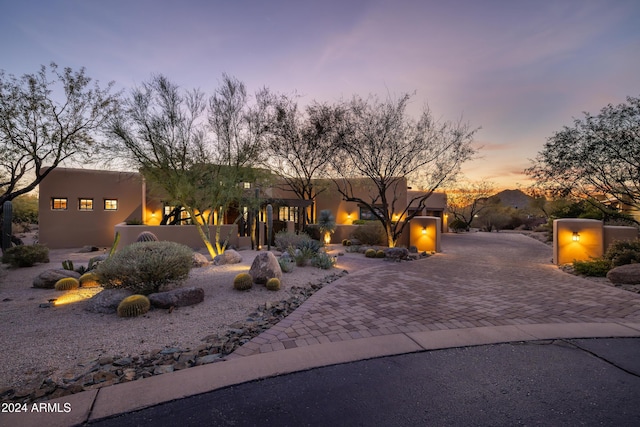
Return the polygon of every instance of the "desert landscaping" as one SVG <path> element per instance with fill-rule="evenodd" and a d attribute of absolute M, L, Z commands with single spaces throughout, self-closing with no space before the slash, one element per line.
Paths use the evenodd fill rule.
<path fill-rule="evenodd" d="M 86 265 L 96 252 L 81 253 L 76 250 L 50 250 L 50 261 L 29 268 L 9 269 L 5 264 L 0 271 L 2 285 L 0 318 L 4 331 L 0 337 L 4 358 L 0 373 L 0 391 L 3 400 L 33 400 L 49 398 L 189 367 L 194 365 L 218 361 L 236 347 L 284 317 L 316 289 L 344 274 L 340 261 L 334 269 L 325 270 L 310 266 L 294 268 L 292 272 L 283 274 L 280 291 L 268 291 L 264 285 L 255 285 L 248 291 L 238 291 L 233 288 L 233 279 L 239 273 L 248 271 L 258 251 L 241 250 L 242 262 L 228 265 L 208 265 L 192 269 L 182 287 L 198 287 L 204 290 L 204 301 L 195 305 L 165 309 L 153 309 L 144 315 L 133 318 L 118 317 L 116 313 L 106 314 L 86 311 L 88 299 L 103 289 L 99 287 L 64 291 L 32 288 L 33 279 L 44 271 L 61 267 L 63 260 L 72 260 L 75 266 Z M 361 254 L 346 253 L 340 259 L 351 259 L 357 263 L 382 262 L 378 260 L 365 260 Z"/>

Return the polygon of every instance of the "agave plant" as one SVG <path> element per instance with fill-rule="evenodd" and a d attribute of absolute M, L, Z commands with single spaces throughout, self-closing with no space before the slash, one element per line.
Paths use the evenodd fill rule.
<path fill-rule="evenodd" d="M 327 209 L 320 211 L 317 222 L 319 231 L 323 235 L 325 244 L 329 244 L 331 240 L 331 234 L 335 233 L 336 225 L 335 218 L 332 214 L 330 210 Z"/>

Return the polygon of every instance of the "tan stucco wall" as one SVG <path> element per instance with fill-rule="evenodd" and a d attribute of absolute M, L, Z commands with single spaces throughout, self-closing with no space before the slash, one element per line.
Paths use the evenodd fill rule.
<path fill-rule="evenodd" d="M 634 227 L 624 226 L 604 226 L 604 244 L 603 248 L 605 252 L 611 244 L 615 241 L 627 241 L 634 240 L 638 238 L 638 229 Z"/>
<path fill-rule="evenodd" d="M 55 168 L 39 185 L 39 242 L 51 248 L 72 248 L 90 245 L 101 247 L 110 247 L 113 241 L 115 225 L 132 218 L 142 219 L 144 185 L 138 173 L 62 168 Z M 51 200 L 53 198 L 67 198 L 67 210 L 52 211 Z M 79 198 L 93 198 L 93 211 L 79 211 Z M 118 199 L 118 209 L 114 211 L 104 211 L 104 199 Z"/>
<path fill-rule="evenodd" d="M 441 218 L 437 217 L 421 216 L 415 216 L 410 223 L 410 239 L 409 237 L 410 246 L 415 246 L 421 252 L 425 251 L 430 252 L 441 252 L 441 231 L 442 229 Z"/>

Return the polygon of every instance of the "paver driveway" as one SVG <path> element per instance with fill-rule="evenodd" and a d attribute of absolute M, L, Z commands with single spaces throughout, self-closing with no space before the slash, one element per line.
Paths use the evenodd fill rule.
<path fill-rule="evenodd" d="M 317 292 L 296 311 L 278 324 L 238 349 L 232 356 L 244 356 L 289 348 L 390 334 L 436 330 L 508 325 L 564 323 L 640 322 L 640 295 L 564 273 L 551 263 L 552 248 L 525 235 L 504 233 L 443 234 L 442 245 L 443 252 L 419 261 L 396 263 L 381 261 L 373 267 L 352 273 Z"/>

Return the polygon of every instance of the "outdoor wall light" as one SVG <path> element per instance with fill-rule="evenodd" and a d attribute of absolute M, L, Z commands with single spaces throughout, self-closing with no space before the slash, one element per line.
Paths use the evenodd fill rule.
<path fill-rule="evenodd" d="M 573 232 L 572 237 L 572 241 L 577 242 L 580 240 L 580 236 L 578 232 Z"/>
<path fill-rule="evenodd" d="M 352 215 L 351 213 L 347 213 L 347 219 L 351 219 Z"/>
<path fill-rule="evenodd" d="M 422 230 L 422 234 L 425 235 L 427 234 L 427 230 L 426 227 L 423 227 Z"/>

